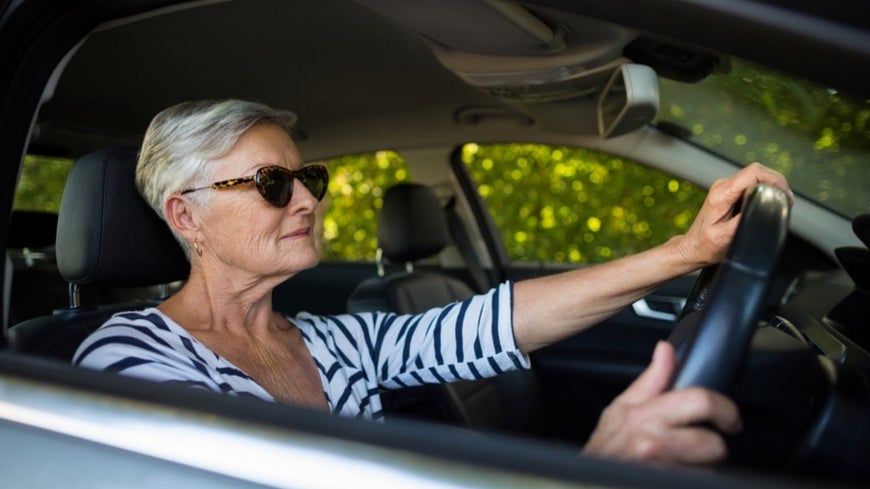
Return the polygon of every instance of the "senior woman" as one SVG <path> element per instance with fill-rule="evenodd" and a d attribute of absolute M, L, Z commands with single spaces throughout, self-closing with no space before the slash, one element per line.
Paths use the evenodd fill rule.
<path fill-rule="evenodd" d="M 146 132 L 137 167 L 137 186 L 147 201 L 167 223 L 189 256 L 192 271 L 183 288 L 156 308 L 116 314 L 81 345 L 73 363 L 157 381 L 185 384 L 215 391 L 311 407 L 344 415 L 378 419 L 383 417 L 378 388 L 486 377 L 505 370 L 528 368 L 528 353 L 592 326 L 652 290 L 662 282 L 720 260 L 737 226 L 730 209 L 748 187 L 763 182 L 789 189 L 782 175 L 755 164 L 714 185 L 690 230 L 651 250 L 601 265 L 516 283 L 506 282 L 481 295 L 417 315 L 378 313 L 326 316 L 301 313 L 291 318 L 273 311 L 272 289 L 298 272 L 318 265 L 319 257 L 313 234 L 316 206 L 327 190 L 328 176 L 325 167 L 304 164 L 289 134 L 295 115 L 252 102 L 225 100 L 182 103 L 157 114 Z M 674 349 L 661 342 L 648 369 L 606 409 L 585 450 L 590 454 L 671 463 L 708 463 L 725 457 L 724 442 L 711 425 L 726 433 L 740 429 L 737 407 L 724 396 L 700 388 L 665 392 L 674 366 Z"/>

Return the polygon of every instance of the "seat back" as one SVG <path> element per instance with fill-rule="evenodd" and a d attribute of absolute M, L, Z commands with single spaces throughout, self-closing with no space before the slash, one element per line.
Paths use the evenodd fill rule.
<path fill-rule="evenodd" d="M 145 307 L 156 304 L 161 298 L 98 306 L 79 303 L 78 289 L 92 287 L 138 287 L 155 286 L 183 280 L 189 272 L 189 262 L 164 221 L 157 216 L 140 195 L 135 186 L 136 148 L 114 147 L 96 151 L 77 160 L 70 172 L 61 202 L 58 218 L 56 242 L 57 266 L 60 274 L 70 287 L 70 305 L 56 310 L 50 315 L 29 319 L 11 327 L 8 333 L 9 346 L 15 351 L 68 361 L 81 342 L 115 312 Z"/>
<path fill-rule="evenodd" d="M 446 214 L 433 190 L 425 185 L 401 183 L 385 191 L 383 207 L 378 217 L 378 241 L 384 258 L 395 263 L 406 264 L 406 271 L 368 279 L 359 284 L 348 300 L 348 312 L 385 311 L 400 313 L 418 313 L 471 297 L 475 291 L 463 281 L 442 273 L 416 270 L 413 263 L 441 252 L 451 241 Z M 477 430 L 524 432 L 540 432 L 541 421 L 538 411 L 539 394 L 534 375 L 531 371 L 507 372 L 494 378 L 420 387 L 384 394 L 385 408 L 388 412 L 416 417 L 435 418 Z M 434 404 L 440 408 L 432 410 Z"/>
<path fill-rule="evenodd" d="M 384 195 L 384 204 L 378 216 L 377 237 L 383 259 L 396 264 L 404 264 L 406 271 L 368 279 L 360 284 L 348 299 L 348 310 L 352 312 L 369 311 L 390 311 L 402 313 L 416 313 L 471 297 L 475 293 L 465 282 L 441 273 L 415 270 L 414 263 L 440 253 L 451 241 L 445 215 L 437 197 L 431 188 L 418 184 L 402 183 L 389 188 Z"/>
<path fill-rule="evenodd" d="M 6 289 L 9 299 L 9 308 L 5 309 L 9 315 L 7 327 L 31 318 L 50 314 L 55 309 L 67 304 L 67 286 L 57 270 L 55 251 L 55 239 L 58 217 L 56 213 L 16 209 L 12 211 L 8 232 L 7 248 L 6 252 L 10 265 L 7 269 L 9 283 Z"/>

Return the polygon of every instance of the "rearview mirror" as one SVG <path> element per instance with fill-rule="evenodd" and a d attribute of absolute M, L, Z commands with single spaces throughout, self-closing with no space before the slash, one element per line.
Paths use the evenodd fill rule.
<path fill-rule="evenodd" d="M 608 138 L 624 134 L 642 127 L 653 120 L 659 110 L 659 93 L 658 80 L 655 71 L 646 65 L 628 63 L 622 65 L 615 70 L 606 84 L 597 103 L 599 135 L 604 138 Z"/>

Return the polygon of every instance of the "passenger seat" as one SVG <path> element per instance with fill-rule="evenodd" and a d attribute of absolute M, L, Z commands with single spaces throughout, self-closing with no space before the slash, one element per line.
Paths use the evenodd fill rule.
<path fill-rule="evenodd" d="M 465 282 L 440 272 L 425 271 L 415 268 L 415 263 L 438 254 L 451 242 L 446 214 L 433 190 L 421 184 L 401 183 L 385 191 L 383 207 L 378 217 L 378 242 L 384 259 L 396 264 L 406 264 L 406 271 L 371 278 L 360 283 L 348 300 L 348 312 L 383 311 L 401 313 L 418 313 L 471 297 L 475 293 Z M 545 426 L 536 379 L 532 370 L 506 373 L 490 379 L 417 387 L 391 392 L 383 392 L 386 413 L 444 421 L 477 430 L 535 434 L 541 433 Z"/>

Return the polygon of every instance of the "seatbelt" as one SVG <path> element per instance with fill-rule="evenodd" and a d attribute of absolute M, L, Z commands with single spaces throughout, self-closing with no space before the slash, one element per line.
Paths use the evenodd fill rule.
<path fill-rule="evenodd" d="M 468 267 L 469 272 L 474 283 L 474 288 L 479 292 L 486 291 L 492 287 L 492 280 L 483 268 L 473 248 L 469 237 L 456 210 L 456 201 L 455 197 L 451 197 L 444 209 L 447 219 L 450 232 L 455 244 L 461 253 Z"/>

